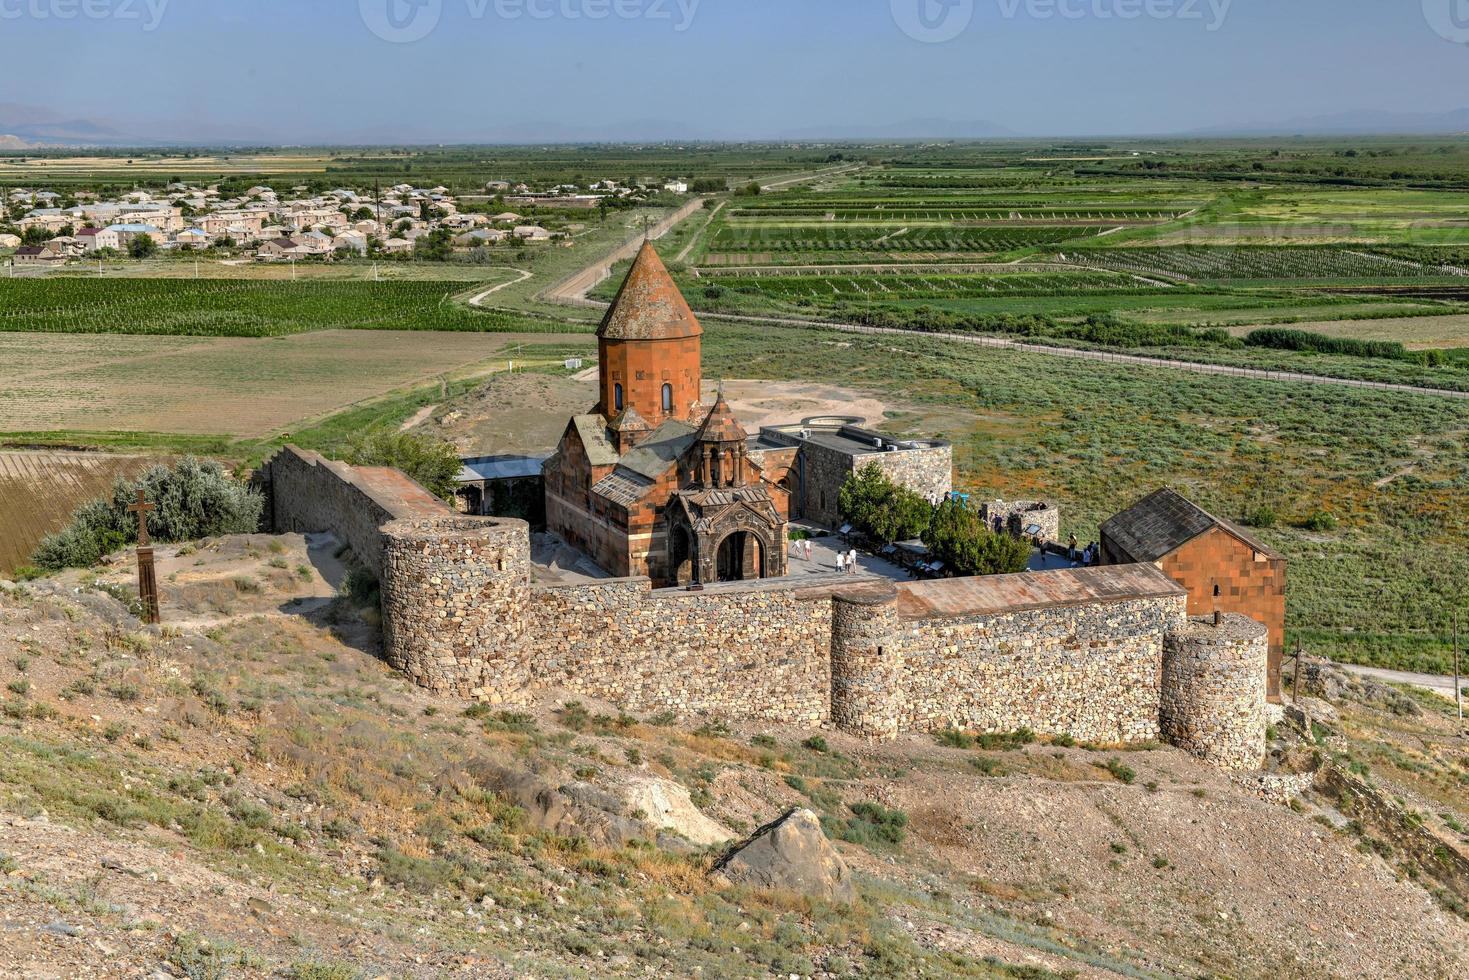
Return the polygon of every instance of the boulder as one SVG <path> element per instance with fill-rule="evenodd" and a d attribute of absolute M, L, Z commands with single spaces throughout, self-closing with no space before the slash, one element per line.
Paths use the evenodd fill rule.
<path fill-rule="evenodd" d="M 857 897 L 850 870 L 827 839 L 816 815 L 808 809 L 794 809 L 775 821 L 757 830 L 751 838 L 725 856 L 711 871 L 711 878 L 718 883 L 788 891 L 829 901 L 850 903 Z"/>
<path fill-rule="evenodd" d="M 658 830 L 671 831 L 700 846 L 723 843 L 732 839 L 733 835 L 722 825 L 706 815 L 694 806 L 685 787 L 671 781 L 651 776 L 639 775 L 624 781 L 620 790 L 626 813 Z"/>

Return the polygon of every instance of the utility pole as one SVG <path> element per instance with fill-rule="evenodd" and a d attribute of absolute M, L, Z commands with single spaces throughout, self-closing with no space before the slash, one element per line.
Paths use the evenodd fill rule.
<path fill-rule="evenodd" d="M 1455 696 L 1459 719 L 1462 723 L 1464 715 L 1460 668 L 1459 629 L 1459 615 L 1457 609 L 1454 614 L 1453 631 L 1454 671 L 1454 678 Z"/>
<path fill-rule="evenodd" d="M 1293 675 L 1292 703 L 1299 702 L 1299 685 L 1301 673 L 1301 657 L 1302 653 L 1301 642 L 1298 638 L 1296 646 Z"/>

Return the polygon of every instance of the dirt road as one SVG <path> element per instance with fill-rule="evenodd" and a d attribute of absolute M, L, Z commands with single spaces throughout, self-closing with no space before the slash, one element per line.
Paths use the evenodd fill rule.
<path fill-rule="evenodd" d="M 1454 676 L 1434 675 L 1369 667 L 1343 663 L 1337 665 L 1343 669 L 1357 675 L 1389 683 L 1408 684 L 1427 689 L 1452 700 L 1455 694 L 1455 680 Z"/>
<path fill-rule="evenodd" d="M 505 282 L 485 290 L 470 298 L 467 302 L 472 306 L 480 306 L 487 297 L 509 286 L 514 285 L 532 278 L 533 274 L 529 271 L 510 267 L 496 267 L 505 269 L 516 273 L 520 278 Z"/>

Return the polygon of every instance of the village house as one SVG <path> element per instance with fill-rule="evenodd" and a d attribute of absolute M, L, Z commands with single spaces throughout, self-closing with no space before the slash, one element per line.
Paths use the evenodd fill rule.
<path fill-rule="evenodd" d="M 167 236 L 162 230 L 155 226 L 146 224 L 118 224 L 110 226 L 105 230 L 115 233 L 118 237 L 120 243 L 119 247 L 126 248 L 130 246 L 132 242 L 146 235 L 158 245 L 168 240 Z"/>
<path fill-rule="evenodd" d="M 473 247 L 491 244 L 503 241 L 508 238 L 508 233 L 498 229 L 477 229 L 477 230 L 456 236 L 453 240 L 453 244 L 460 247 Z"/>
<path fill-rule="evenodd" d="M 552 237 L 551 232 L 539 225 L 516 226 L 512 233 L 515 238 L 530 242 L 548 242 Z"/>
<path fill-rule="evenodd" d="M 89 253 L 107 249 L 120 250 L 122 246 L 122 238 L 118 232 L 110 228 L 101 228 L 90 227 L 79 230 L 76 237 L 83 243 L 85 251 Z"/>
<path fill-rule="evenodd" d="M 316 253 L 292 238 L 281 237 L 269 240 L 262 243 L 256 252 L 256 260 L 267 261 L 288 261 L 308 258 Z"/>
<path fill-rule="evenodd" d="M 0 233 L 0 249 L 10 249 L 19 248 L 22 243 L 22 239 L 18 236 L 6 233 Z"/>
<path fill-rule="evenodd" d="M 17 266 L 57 266 L 65 264 L 69 257 L 65 249 L 48 242 L 44 245 L 32 246 L 23 246 L 14 253 L 13 260 Z"/>
<path fill-rule="evenodd" d="M 210 237 L 202 229 L 192 228 L 183 231 L 174 236 L 174 241 L 180 248 L 206 249 L 211 243 Z"/>

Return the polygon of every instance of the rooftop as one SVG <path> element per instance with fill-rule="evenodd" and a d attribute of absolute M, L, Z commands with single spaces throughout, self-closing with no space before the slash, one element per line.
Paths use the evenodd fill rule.
<path fill-rule="evenodd" d="M 1104 522 L 1101 529 L 1104 536 L 1138 562 L 1156 561 L 1214 527 L 1219 527 L 1255 550 L 1273 558 L 1278 556 L 1269 548 L 1232 523 L 1216 517 L 1170 488 L 1163 488 L 1145 497 L 1127 509 Z"/>
<path fill-rule="evenodd" d="M 1150 565 L 1123 565 L 967 578 L 945 579 L 899 584 L 898 612 L 904 619 L 990 615 L 1095 602 L 1185 596 L 1185 590 L 1160 570 Z"/>
<path fill-rule="evenodd" d="M 702 334 L 702 328 L 650 242 L 645 241 L 597 332 L 598 338 L 614 340 L 661 340 L 694 337 Z"/>

